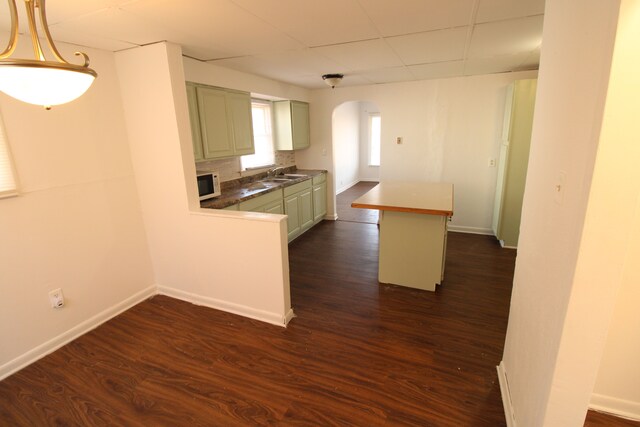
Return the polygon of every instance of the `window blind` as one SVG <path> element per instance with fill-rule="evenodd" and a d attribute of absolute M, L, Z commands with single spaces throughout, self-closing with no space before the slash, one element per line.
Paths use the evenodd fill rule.
<path fill-rule="evenodd" d="M 8 144 L 4 127 L 1 118 L 0 121 L 0 198 L 12 196 L 17 194 L 17 189 L 15 177 Z"/>

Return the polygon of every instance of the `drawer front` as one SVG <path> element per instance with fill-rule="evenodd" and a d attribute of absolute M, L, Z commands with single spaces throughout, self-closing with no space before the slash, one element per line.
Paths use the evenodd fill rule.
<path fill-rule="evenodd" d="M 307 189 L 311 188 L 312 184 L 312 179 L 308 179 L 304 181 L 284 188 L 284 197 L 297 193 L 306 189 Z"/>
<path fill-rule="evenodd" d="M 325 182 L 326 180 L 326 173 L 322 173 L 322 174 L 313 177 L 313 185 L 317 185 Z"/>
<path fill-rule="evenodd" d="M 282 201 L 283 197 L 281 189 L 276 190 L 249 200 L 239 203 L 239 210 L 244 211 L 249 211 L 254 210 L 262 206 L 279 200 Z"/>

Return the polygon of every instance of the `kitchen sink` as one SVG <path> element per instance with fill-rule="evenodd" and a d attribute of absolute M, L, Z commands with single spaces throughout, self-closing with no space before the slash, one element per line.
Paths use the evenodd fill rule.
<path fill-rule="evenodd" d="M 259 182 L 254 182 L 250 184 L 250 185 L 246 187 L 246 190 L 255 190 L 268 188 L 270 186 L 265 185 L 265 183 L 258 181 Z"/>
<path fill-rule="evenodd" d="M 259 181 L 260 182 L 277 182 L 275 183 L 291 181 L 300 177 L 297 176 L 278 175 L 280 176 L 274 177 L 265 178 Z"/>

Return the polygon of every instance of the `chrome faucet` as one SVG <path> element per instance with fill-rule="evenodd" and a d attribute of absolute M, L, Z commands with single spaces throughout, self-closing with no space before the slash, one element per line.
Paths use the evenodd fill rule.
<path fill-rule="evenodd" d="M 273 177 L 284 174 L 284 167 L 276 167 L 269 169 L 267 172 L 267 177 Z"/>

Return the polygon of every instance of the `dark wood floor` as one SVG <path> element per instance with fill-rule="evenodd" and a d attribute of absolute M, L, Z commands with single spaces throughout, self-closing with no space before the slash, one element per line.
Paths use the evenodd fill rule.
<path fill-rule="evenodd" d="M 505 426 L 495 367 L 502 356 L 515 252 L 501 249 L 491 237 L 451 233 L 449 238 L 446 279 L 436 293 L 377 284 L 377 227 L 372 224 L 325 221 L 295 240 L 290 247 L 292 299 L 297 316 L 286 329 L 160 296 L 149 299 L 0 383 L 0 426 L 74 425 L 181 426 L 301 425 L 306 426 Z"/>
<path fill-rule="evenodd" d="M 376 210 L 354 208 L 350 207 L 352 202 L 378 184 L 377 182 L 361 181 L 336 196 L 336 209 L 339 221 L 344 221 L 377 224 L 378 220 L 378 211 Z"/>
<path fill-rule="evenodd" d="M 640 427 L 640 421 L 636 421 L 628 420 L 606 414 L 593 411 L 589 411 L 585 422 L 584 427 Z"/>

